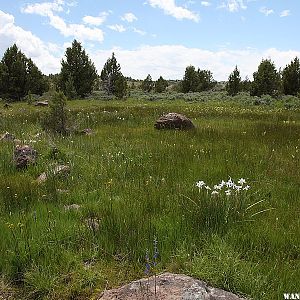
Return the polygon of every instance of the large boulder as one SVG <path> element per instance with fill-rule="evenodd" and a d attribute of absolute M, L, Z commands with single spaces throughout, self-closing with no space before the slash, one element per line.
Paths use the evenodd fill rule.
<path fill-rule="evenodd" d="M 152 300 L 156 299 L 163 300 L 238 300 L 246 300 L 232 293 L 216 288 L 210 287 L 204 282 L 185 275 L 181 275 L 169 273 L 165 273 L 158 276 L 154 276 L 135 281 L 117 289 L 108 290 L 104 292 L 95 299 L 100 300 L 111 300 L 115 299 L 130 300 L 138 300 L 145 299 Z"/>
<path fill-rule="evenodd" d="M 154 126 L 157 129 L 176 129 L 183 130 L 192 129 L 195 127 L 191 120 L 185 116 L 181 114 L 171 112 L 160 117 L 156 122 Z"/>
<path fill-rule="evenodd" d="M 15 147 L 14 156 L 14 161 L 18 169 L 22 169 L 27 167 L 32 164 L 35 164 L 37 159 L 37 151 L 35 150 L 31 147 L 27 145 L 18 145 Z"/>

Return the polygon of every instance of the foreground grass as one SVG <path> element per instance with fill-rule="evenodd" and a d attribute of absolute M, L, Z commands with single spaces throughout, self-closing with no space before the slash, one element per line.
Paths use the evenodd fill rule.
<path fill-rule="evenodd" d="M 25 171 L 17 171 L 12 164 L 13 144 L 1 141 L 0 182 L 0 269 L 4 279 L 16 287 L 20 293 L 20 299 L 87 299 L 102 290 L 144 276 L 146 250 L 153 256 L 153 239 L 158 239 L 159 259 L 156 272 L 166 270 L 193 275 L 221 288 L 257 299 L 282 299 L 283 292 L 298 292 L 300 285 L 299 239 L 300 235 L 299 206 L 300 129 L 299 112 L 273 108 L 242 106 L 235 104 L 190 103 L 175 101 L 153 103 L 130 100 L 124 102 L 74 101 L 69 103 L 70 112 L 81 128 L 90 127 L 94 133 L 90 136 L 73 135 L 66 138 L 41 133 L 39 122 L 40 110 L 24 104 L 15 104 L 11 110 L 2 111 L 0 132 L 8 131 L 35 147 L 40 154 L 38 164 Z M 252 189 L 236 197 L 213 197 L 195 187 L 195 181 L 202 180 L 212 185 L 230 176 L 234 179 L 245 178 Z M 153 130 L 153 123 L 163 112 L 179 111 L 192 119 L 198 129 L 188 132 Z M 38 175 L 57 163 L 68 163 L 71 167 L 71 175 L 65 178 L 51 178 L 42 186 L 35 183 Z M 227 208 L 238 213 L 231 221 L 225 221 L 222 209 Z M 63 206 L 76 203 L 82 207 L 78 211 L 65 211 Z M 235 207 L 236 203 L 257 204 L 246 211 Z M 87 219 L 98 223 L 100 228 L 87 226 Z M 58 155 L 51 155 L 53 146 L 59 150 Z"/>

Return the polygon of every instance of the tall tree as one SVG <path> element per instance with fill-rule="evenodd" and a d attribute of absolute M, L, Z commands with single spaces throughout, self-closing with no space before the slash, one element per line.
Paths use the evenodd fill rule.
<path fill-rule="evenodd" d="M 150 92 L 153 89 L 154 85 L 152 78 L 150 74 L 148 74 L 146 78 L 143 81 L 141 85 L 142 90 L 146 92 Z"/>
<path fill-rule="evenodd" d="M 1 61 L 0 72 L 0 95 L 14 100 L 20 100 L 30 92 L 37 94 L 41 94 L 48 89 L 47 81 L 41 72 L 34 63 L 23 54 L 18 48 L 16 44 L 15 44 L 6 50 Z"/>
<path fill-rule="evenodd" d="M 101 73 L 100 77 L 104 85 L 104 87 L 108 94 L 112 94 L 119 98 L 123 98 L 126 95 L 127 91 L 127 82 L 126 78 L 122 75 L 121 70 L 120 64 L 118 63 L 114 53 L 112 53 L 112 57 L 107 60 L 101 72 Z"/>
<path fill-rule="evenodd" d="M 42 95 L 45 91 L 49 89 L 49 84 L 46 78 L 42 73 L 32 61 L 31 59 L 28 59 L 27 66 L 27 76 L 26 85 L 27 93 L 30 92 L 34 94 Z"/>
<path fill-rule="evenodd" d="M 233 96 L 237 95 L 240 91 L 242 86 L 241 85 L 241 80 L 240 73 L 237 67 L 237 65 L 234 70 L 229 76 L 228 81 L 226 85 L 226 90 L 228 94 L 228 95 Z"/>
<path fill-rule="evenodd" d="M 198 78 L 197 73 L 195 69 L 195 67 L 190 65 L 191 66 L 186 67 L 185 74 L 182 83 L 182 91 L 185 93 L 191 92 L 195 92 L 197 90 L 198 84 Z"/>
<path fill-rule="evenodd" d="M 282 73 L 283 90 L 284 94 L 291 95 L 297 95 L 300 91 L 300 66 L 299 59 L 297 56 L 290 64 L 285 67 Z"/>
<path fill-rule="evenodd" d="M 261 96 L 265 94 L 266 94 L 270 95 L 274 97 L 275 96 L 280 92 L 281 86 L 280 74 L 277 71 L 275 65 L 271 60 L 267 59 L 266 60 L 262 60 L 262 61 L 258 67 L 258 71 L 253 74 L 253 80 L 250 94 L 253 96 Z"/>
<path fill-rule="evenodd" d="M 167 79 L 166 81 L 161 75 L 157 81 L 156 80 L 155 86 L 155 90 L 157 93 L 161 93 L 165 91 L 168 85 Z"/>
<path fill-rule="evenodd" d="M 74 40 L 71 47 L 67 47 L 65 55 L 65 59 L 62 60 L 61 65 L 61 69 L 59 81 L 59 85 L 63 92 L 67 95 L 67 91 L 70 87 L 70 81 L 73 85 L 72 89 L 74 89 L 77 96 L 83 97 L 91 93 L 93 89 L 94 84 L 97 78 L 97 72 L 95 67 L 93 63 L 89 58 L 85 51 L 77 40 Z"/>

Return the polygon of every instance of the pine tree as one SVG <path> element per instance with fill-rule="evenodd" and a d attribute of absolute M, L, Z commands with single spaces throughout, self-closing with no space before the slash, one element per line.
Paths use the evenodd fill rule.
<path fill-rule="evenodd" d="M 284 94 L 289 95 L 297 95 L 300 91 L 300 64 L 299 59 L 297 56 L 290 64 L 285 67 L 282 73 L 283 90 Z"/>
<path fill-rule="evenodd" d="M 41 72 L 34 63 L 23 54 L 18 48 L 16 44 L 6 50 L 1 61 L 0 74 L 0 95 L 4 97 L 9 98 L 13 100 L 20 100 L 26 96 L 30 90 L 31 93 L 40 94 L 40 95 L 48 89 L 47 81 L 46 80 Z"/>
<path fill-rule="evenodd" d="M 186 67 L 185 74 L 182 83 L 182 91 L 185 93 L 191 92 L 195 92 L 197 89 L 199 83 L 198 80 L 197 71 L 196 73 L 195 67 L 190 65 L 191 66 Z"/>
<path fill-rule="evenodd" d="M 28 59 L 27 66 L 27 76 L 26 85 L 27 94 L 29 91 L 34 94 L 41 95 L 50 88 L 46 78 L 45 77 L 42 73 L 32 61 L 31 59 Z"/>
<path fill-rule="evenodd" d="M 161 93 L 165 91 L 168 85 L 167 79 L 166 81 L 161 75 L 157 81 L 156 80 L 155 86 L 155 90 L 157 93 Z"/>
<path fill-rule="evenodd" d="M 127 83 L 126 78 L 122 75 L 121 70 L 120 64 L 118 63 L 114 53 L 112 53 L 112 57 L 107 60 L 101 72 L 101 73 L 100 77 L 103 83 L 104 87 L 108 94 L 112 94 L 119 98 L 123 98 L 126 95 L 127 91 Z"/>
<path fill-rule="evenodd" d="M 97 72 L 95 67 L 93 63 L 89 58 L 85 51 L 82 47 L 80 43 L 74 40 L 71 47 L 67 48 L 65 55 L 65 60 L 63 59 L 61 63 L 61 69 L 59 81 L 59 85 L 62 91 L 66 94 L 69 87 L 70 80 L 73 81 L 73 86 L 77 96 L 83 97 L 91 93 L 93 89 L 94 84 L 97 78 Z"/>
<path fill-rule="evenodd" d="M 152 80 L 152 78 L 150 74 L 148 74 L 146 78 L 143 81 L 141 85 L 142 90 L 146 92 L 151 92 L 152 88 L 153 90 L 154 84 Z"/>
<path fill-rule="evenodd" d="M 258 67 L 258 71 L 253 74 L 253 80 L 250 93 L 253 97 L 254 96 L 270 95 L 273 97 L 277 95 L 280 91 L 281 87 L 281 83 L 280 76 L 276 69 L 275 65 L 272 61 L 267 59 L 268 60 L 262 60 L 262 61 Z"/>
<path fill-rule="evenodd" d="M 226 85 L 226 90 L 228 94 L 228 95 L 233 96 L 237 95 L 241 90 L 241 80 L 240 73 L 237 67 L 237 65 L 234 70 L 229 76 L 228 81 Z"/>

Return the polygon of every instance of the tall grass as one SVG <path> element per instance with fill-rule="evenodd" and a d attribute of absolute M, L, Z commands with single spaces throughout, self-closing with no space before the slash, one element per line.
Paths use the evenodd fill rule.
<path fill-rule="evenodd" d="M 300 226 L 297 212 L 299 204 L 299 141 L 300 133 L 299 112 L 248 106 L 163 101 L 155 103 L 142 101 L 104 102 L 90 101 L 72 101 L 68 104 L 74 119 L 82 128 L 89 127 L 94 131 L 92 136 L 74 135 L 64 137 L 46 134 L 41 131 L 39 123 L 40 112 L 26 104 L 16 104 L 12 111 L 3 112 L 0 132 L 8 131 L 35 147 L 39 154 L 38 164 L 23 171 L 16 171 L 12 161 L 13 144 L 1 141 L 0 182 L 0 269 L 6 280 L 19 287 L 22 299 L 83 299 L 102 289 L 111 287 L 141 276 L 145 268 L 145 251 L 153 246 L 153 237 L 157 237 L 160 253 L 158 269 L 184 273 L 196 276 L 214 285 L 258 299 L 281 299 L 283 292 L 296 292 L 300 285 L 299 262 L 299 242 Z M 199 180 L 205 180 L 210 186 L 230 176 L 235 179 L 245 178 L 252 188 L 245 194 L 214 197 L 194 185 Z M 189 132 L 153 130 L 154 121 L 163 113 L 170 111 L 181 112 L 192 118 L 198 129 Z M 71 165 L 71 174 L 67 178 L 51 177 L 43 184 L 36 183 L 37 176 L 59 162 Z M 65 210 L 64 205 L 79 204 L 79 210 Z M 58 155 L 51 155 L 53 146 L 59 150 Z M 234 217 L 223 218 L 227 214 Z"/>

